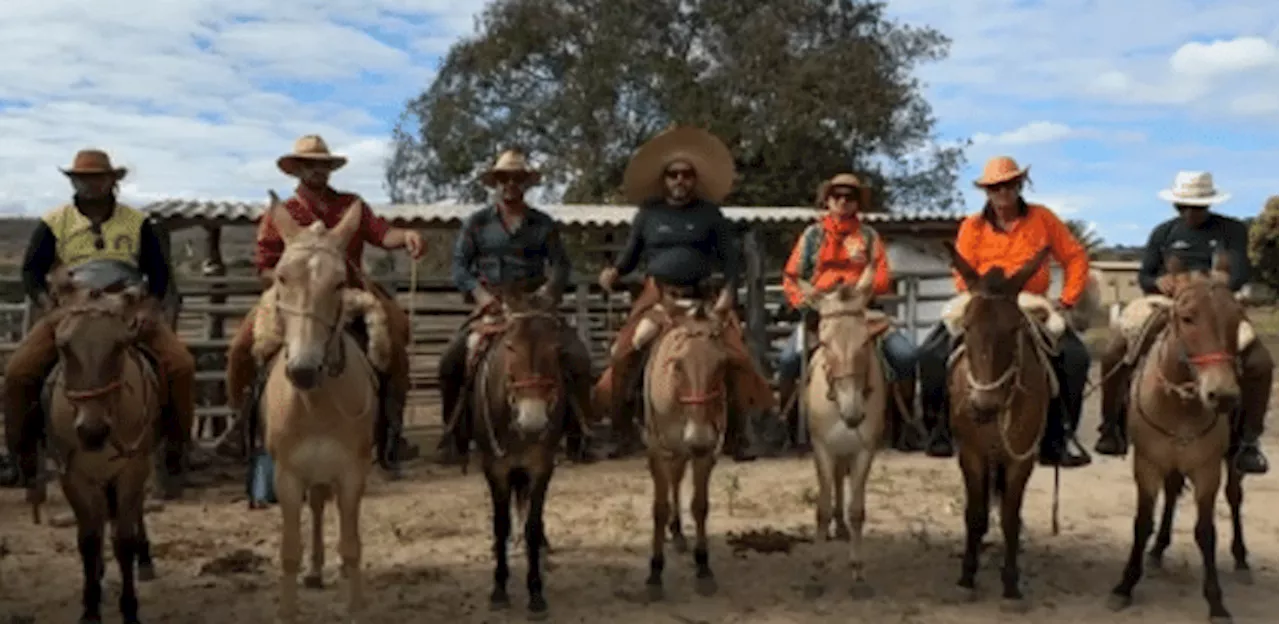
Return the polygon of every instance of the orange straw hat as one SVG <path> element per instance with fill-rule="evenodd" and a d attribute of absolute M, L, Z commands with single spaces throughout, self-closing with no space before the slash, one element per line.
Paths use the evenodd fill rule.
<path fill-rule="evenodd" d="M 1006 156 L 996 156 L 987 161 L 980 177 L 974 181 L 975 186 L 982 187 L 996 185 L 1026 177 L 1030 167 L 1021 168 L 1013 158 Z"/>

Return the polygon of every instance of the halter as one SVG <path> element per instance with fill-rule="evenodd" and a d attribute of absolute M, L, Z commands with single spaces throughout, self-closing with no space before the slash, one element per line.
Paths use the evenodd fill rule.
<path fill-rule="evenodd" d="M 292 306 L 281 300 L 280 291 L 275 289 L 273 305 L 278 311 L 292 316 L 310 319 L 324 327 L 328 333 L 323 343 L 325 356 L 320 363 L 320 369 L 327 372 L 332 377 L 340 375 L 345 367 L 345 355 L 341 338 L 342 321 L 345 313 L 345 301 L 340 297 L 337 311 L 332 319 L 320 316 L 310 309 Z M 344 268 L 346 258 L 339 252 L 326 245 L 315 243 L 308 243 L 290 247 L 288 251 L 301 250 L 328 254 L 336 257 L 343 262 Z M 288 342 L 284 341 L 283 351 L 288 358 Z"/>
<path fill-rule="evenodd" d="M 512 361 L 508 358 L 504 360 L 504 382 L 509 410 L 516 408 L 517 398 L 512 390 L 534 389 L 543 391 L 542 398 L 551 406 L 558 402 L 561 392 L 561 384 L 560 380 L 542 375 L 531 375 L 522 379 L 517 379 L 512 371 Z M 495 457 L 500 459 L 506 456 L 506 450 L 498 438 L 493 422 L 493 416 L 489 400 L 489 373 L 492 355 L 492 350 L 482 357 L 477 379 L 477 390 L 482 398 L 480 410 L 490 447 Z M 560 320 L 556 315 L 542 311 L 505 312 L 498 332 L 506 333 L 513 321 L 537 318 L 548 318 L 559 324 Z M 509 348 L 512 346 L 509 336 L 505 336 L 502 343 Z M 545 429 L 537 439 L 542 440 L 546 435 Z"/>
<path fill-rule="evenodd" d="M 715 456 L 719 455 L 723 447 L 727 425 L 727 397 L 722 384 L 715 389 L 704 393 L 691 393 L 678 390 L 676 394 L 676 401 L 680 406 L 694 408 L 704 406 L 711 406 L 718 409 L 711 420 L 711 425 L 716 434 L 716 446 L 713 452 Z M 694 337 L 706 337 L 715 340 L 719 338 L 721 328 L 712 321 L 710 329 L 693 329 L 676 322 L 655 342 L 652 348 L 655 355 L 662 345 L 670 340 L 680 339 L 687 340 Z M 656 427 L 651 398 L 653 379 L 647 370 L 643 375 L 643 405 L 645 420 L 645 433 L 657 441 L 663 439 Z M 669 356 L 660 363 L 651 363 L 650 367 L 657 366 L 669 369 L 674 368 L 677 359 Z M 674 318 L 668 311 L 667 318 Z"/>

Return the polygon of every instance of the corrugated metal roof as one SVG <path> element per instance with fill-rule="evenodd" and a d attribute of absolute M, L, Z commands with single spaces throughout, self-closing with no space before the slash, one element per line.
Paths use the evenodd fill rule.
<path fill-rule="evenodd" d="M 254 223 L 267 205 L 254 202 L 179 200 L 158 201 L 147 206 L 143 209 L 160 218 L 210 222 L 229 225 Z M 468 215 L 483 206 L 478 204 L 393 204 L 373 206 L 374 211 L 396 224 L 443 225 L 459 223 Z M 536 206 L 567 225 L 590 226 L 614 226 L 629 224 L 636 211 L 636 207 L 623 205 L 545 204 Z M 725 207 L 724 212 L 730 220 L 742 222 L 791 223 L 810 221 L 816 216 L 816 210 L 808 207 Z M 954 222 L 964 217 L 960 214 L 938 211 L 901 211 L 889 213 L 870 213 L 864 216 L 869 222 Z"/>

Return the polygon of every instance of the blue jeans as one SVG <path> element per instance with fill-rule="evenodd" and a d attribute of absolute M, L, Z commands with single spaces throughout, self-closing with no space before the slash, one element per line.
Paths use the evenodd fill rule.
<path fill-rule="evenodd" d="M 879 337 L 878 344 L 889 369 L 886 374 L 891 382 L 915 378 L 917 352 L 916 347 L 906 333 L 900 330 L 891 330 Z M 803 325 L 798 323 L 786 341 L 779 356 L 778 371 L 782 379 L 793 381 L 800 379 L 802 356 L 799 351 L 800 333 Z M 811 334 L 807 337 L 810 347 L 817 338 Z"/>

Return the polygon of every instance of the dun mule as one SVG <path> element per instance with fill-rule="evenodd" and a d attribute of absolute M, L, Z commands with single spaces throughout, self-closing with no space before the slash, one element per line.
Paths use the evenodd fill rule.
<path fill-rule="evenodd" d="M 834 291 L 819 296 L 804 284 L 809 299 L 815 299 L 819 315 L 818 342 L 806 384 L 806 418 L 812 437 L 815 464 L 819 485 L 816 532 L 820 539 L 829 540 L 834 516 L 835 537 L 850 541 L 850 559 L 853 570 L 852 596 L 866 598 L 873 592 L 865 580 L 862 540 L 866 511 L 866 483 L 886 427 L 888 389 L 884 370 L 878 355 L 875 338 L 889 327 L 888 317 L 867 310 L 871 295 L 872 271 L 865 271 L 856 286 L 843 285 Z M 849 481 L 847 509 L 845 482 Z"/>
<path fill-rule="evenodd" d="M 259 409 L 265 446 L 274 463 L 275 488 L 283 519 L 280 553 L 282 569 L 279 620 L 292 623 L 298 617 L 297 580 L 302 556 L 301 511 L 304 500 L 310 503 L 312 518 L 311 567 L 305 579 L 306 587 L 320 588 L 324 563 L 323 514 L 327 501 L 336 493 L 340 530 L 338 547 L 348 587 L 347 616 L 354 622 L 364 607 L 359 520 L 361 503 L 371 465 L 377 390 L 374 366 L 384 370 L 388 360 L 389 340 L 382 310 L 365 292 L 344 288 L 346 277 L 345 249 L 360 225 L 361 211 L 354 205 L 331 232 L 318 222 L 305 229 L 297 224 L 272 193 L 271 217 L 286 245 L 275 271 L 273 287 L 264 294 L 254 329 L 255 357 L 271 360 Z M 368 358 L 344 327 L 356 312 L 364 312 L 369 337 Z"/>
<path fill-rule="evenodd" d="M 131 321 L 141 291 L 131 287 L 121 292 L 105 294 L 96 290 L 71 292 L 54 333 L 60 359 L 46 388 L 44 400 L 49 417 L 50 451 L 58 463 L 62 489 L 76 519 L 84 582 L 82 624 L 101 623 L 101 579 L 104 571 L 103 542 L 106 522 L 114 524 L 113 548 L 121 579 L 119 607 L 124 624 L 140 623 L 135 582 L 135 560 L 139 580 L 155 578 L 143 518 L 147 481 L 152 471 L 151 452 L 155 441 L 160 389 L 155 369 L 134 346 L 137 328 Z"/>
<path fill-rule="evenodd" d="M 971 295 L 959 323 L 963 329 L 962 344 L 952 356 L 948 372 L 951 428 L 958 445 L 958 454 L 966 491 L 966 542 L 958 585 L 967 599 L 976 599 L 975 579 L 981 543 L 988 529 L 991 495 L 998 497 L 1004 543 L 1003 596 L 1011 610 L 1027 608 L 1021 588 L 1018 556 L 1021 526 L 1021 510 L 1026 484 L 1034 468 L 1050 402 L 1052 372 L 1046 359 L 1036 351 L 1035 326 L 1017 302 L 1020 291 L 1051 251 L 1046 247 L 1010 277 L 997 267 L 981 275 L 948 244 L 952 262 Z"/>
<path fill-rule="evenodd" d="M 644 431 L 650 473 L 653 481 L 653 536 L 649 575 L 646 582 L 651 600 L 659 600 L 663 597 L 664 546 L 668 529 L 677 552 L 686 552 L 688 548 L 683 532 L 680 513 L 680 488 L 687 466 L 692 462 L 693 474 L 692 510 L 696 525 L 694 556 L 696 568 L 696 591 L 703 596 L 715 594 L 717 585 L 710 565 L 706 525 L 709 508 L 709 487 L 710 477 L 725 438 L 728 407 L 726 389 L 727 354 L 721 343 L 721 320 L 707 310 L 705 302 L 698 300 L 674 299 L 668 292 L 659 306 L 637 326 L 634 341 L 638 350 L 656 339 L 643 374 Z"/>
<path fill-rule="evenodd" d="M 499 336 L 479 359 L 471 397 L 473 428 L 493 506 L 494 586 L 489 600 L 492 608 L 501 610 L 510 606 L 507 584 L 510 574 L 508 563 L 508 544 L 512 534 L 512 498 L 517 508 L 517 518 L 522 522 L 527 561 L 528 615 L 534 619 L 546 618 L 549 609 L 544 594 L 542 567 L 549 548 L 544 528 L 544 505 L 553 473 L 555 455 L 563 435 L 570 396 L 563 387 L 559 339 L 561 330 L 555 302 L 525 293 L 523 286 L 513 286 L 498 294 L 504 306 L 500 318 L 485 319 L 478 331 Z"/>
<path fill-rule="evenodd" d="M 1194 532 L 1204 566 L 1203 592 L 1214 624 L 1230 623 L 1231 617 L 1224 604 L 1215 560 L 1216 534 L 1214 507 L 1230 436 L 1230 413 L 1239 405 L 1240 389 L 1236 371 L 1238 328 L 1245 315 L 1229 290 L 1227 259 L 1220 254 L 1210 275 L 1185 272 L 1175 257 L 1165 267 L 1175 282 L 1168 322 L 1136 368 L 1129 396 L 1128 428 L 1134 449 L 1134 476 L 1138 491 L 1133 544 L 1121 582 L 1113 589 L 1109 604 L 1116 610 L 1132 604 L 1132 593 L 1143 572 L 1143 552 L 1152 533 L 1155 501 L 1163 485 L 1166 495 L 1165 527 L 1152 557 L 1159 558 L 1167 544 L 1167 525 L 1172 521 L 1172 505 L 1186 477 L 1193 485 L 1198 517 Z M 1238 569 L 1247 569 L 1239 527 L 1240 481 L 1236 476 L 1232 512 L 1237 531 L 1235 549 Z M 1229 483 L 1228 498 L 1233 498 Z"/>

